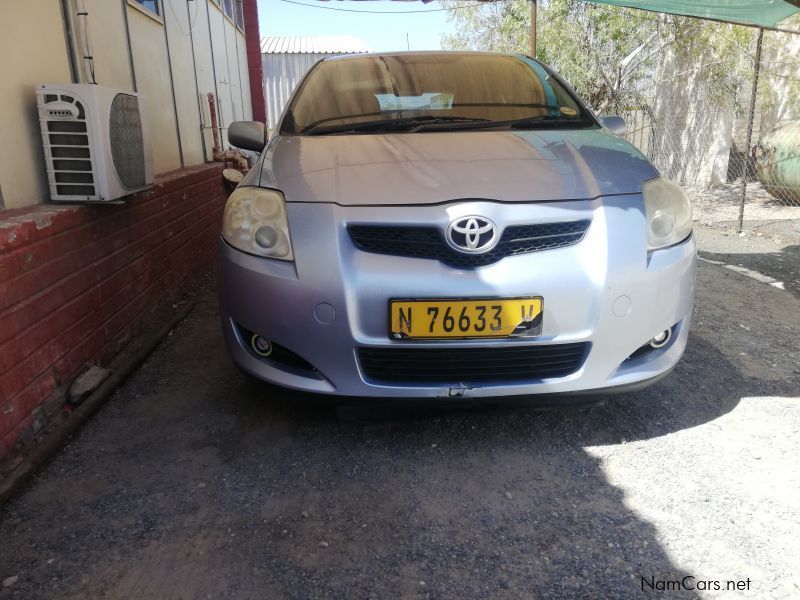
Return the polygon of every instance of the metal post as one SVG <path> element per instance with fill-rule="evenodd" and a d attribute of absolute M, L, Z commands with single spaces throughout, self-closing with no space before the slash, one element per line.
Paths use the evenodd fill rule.
<path fill-rule="evenodd" d="M 536 58 L 537 42 L 537 0 L 530 0 L 530 47 L 529 52 L 531 57 Z"/>
<path fill-rule="evenodd" d="M 757 97 L 758 82 L 760 72 L 763 35 L 764 30 L 759 27 L 756 48 L 755 62 L 749 111 L 746 138 L 746 151 L 745 158 L 742 169 L 742 179 L 738 220 L 738 232 L 742 233 L 743 229 L 744 206 L 746 197 L 747 177 L 748 175 L 747 170 L 751 154 L 752 133 Z"/>

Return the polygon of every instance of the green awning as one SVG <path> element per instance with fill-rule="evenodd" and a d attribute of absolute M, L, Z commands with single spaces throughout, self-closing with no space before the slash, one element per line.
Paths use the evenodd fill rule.
<path fill-rule="evenodd" d="M 800 0 L 764 0 L 758 1 L 736 0 L 713 0 L 709 2 L 705 2 L 682 0 L 581 0 L 590 3 L 621 6 L 657 12 L 696 17 L 740 24 L 765 27 L 774 27 L 782 20 L 800 11 Z"/>

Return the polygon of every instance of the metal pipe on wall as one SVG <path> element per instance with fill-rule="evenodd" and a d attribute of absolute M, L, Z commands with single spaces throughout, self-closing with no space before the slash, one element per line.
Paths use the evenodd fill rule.
<path fill-rule="evenodd" d="M 64 29 L 67 52 L 70 70 L 70 75 L 72 83 L 79 83 L 79 67 L 77 61 L 75 42 L 75 38 L 71 16 L 72 12 L 69 5 L 69 0 L 60 0 L 60 4 Z"/>
<path fill-rule="evenodd" d="M 91 39 L 90 39 L 88 18 L 89 14 L 85 7 L 83 0 L 75 0 L 77 13 L 76 12 L 77 35 L 79 46 L 79 50 L 82 60 L 82 65 L 83 77 L 87 83 L 96 84 L 93 59 Z"/>
<path fill-rule="evenodd" d="M 217 119 L 215 95 L 212 93 L 208 93 L 207 98 L 213 138 L 213 150 L 212 154 L 215 156 L 221 151 L 220 136 Z"/>

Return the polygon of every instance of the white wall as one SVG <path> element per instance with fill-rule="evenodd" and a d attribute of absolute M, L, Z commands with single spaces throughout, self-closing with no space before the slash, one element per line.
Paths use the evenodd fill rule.
<path fill-rule="evenodd" d="M 744 163 L 740 154 L 731 162 L 731 152 L 749 154 L 746 138 L 751 92 L 751 76 L 744 80 L 738 97 L 719 97 L 715 100 L 705 80 L 705 70 L 700 68 L 708 59 L 703 56 L 695 56 L 689 48 L 679 52 L 670 47 L 655 73 L 657 83 L 651 102 L 655 121 L 648 148 L 642 148 L 665 175 L 693 187 L 712 187 L 738 177 Z M 800 101 L 790 93 L 792 82 L 796 87 L 800 70 L 800 36 L 765 31 L 761 70 L 759 100 L 754 114 L 751 147 L 779 122 L 800 117 Z M 766 96 L 771 98 L 773 104 L 763 105 Z M 772 89 L 771 94 L 764 94 L 766 88 Z"/>
<path fill-rule="evenodd" d="M 5 208 L 14 208 L 40 201 L 49 193 L 46 175 L 36 105 L 35 84 L 42 83 L 70 81 L 70 69 L 67 57 L 60 9 L 58 3 L 51 0 L 29 0 L 23 3 L 4 3 L 0 28 L 0 123 L 3 141 L 0 145 L 0 187 Z"/>
<path fill-rule="evenodd" d="M 163 172 L 180 168 L 183 164 L 176 120 L 176 108 L 173 102 L 173 90 L 168 63 L 168 56 L 163 23 L 131 5 L 128 5 L 128 21 L 137 91 L 146 97 L 146 117 L 149 121 L 154 167 L 155 172 Z M 89 22 L 93 30 L 101 24 L 94 20 Z M 180 106 L 181 111 L 191 110 L 192 106 Z M 101 50 L 94 47 L 94 54 L 100 54 Z"/>
<path fill-rule="evenodd" d="M 262 59 L 268 127 L 271 129 L 275 127 L 294 89 L 309 69 L 317 62 L 331 54 L 297 53 L 263 53 Z"/>
<path fill-rule="evenodd" d="M 710 98 L 704 70 L 693 69 L 696 63 L 690 48 L 682 53 L 670 47 L 660 65 L 655 78 L 658 82 L 654 90 L 652 112 L 655 120 L 649 155 L 662 174 L 690 187 L 706 187 L 726 182 L 728 159 L 732 141 L 733 114 L 735 99 L 722 106 Z"/>
<path fill-rule="evenodd" d="M 202 163 L 210 155 L 204 152 L 200 115 L 198 107 L 198 88 L 195 75 L 193 44 L 192 18 L 198 17 L 203 3 L 196 0 L 189 2 L 182 0 L 161 0 L 164 7 L 163 16 L 171 61 L 171 71 L 175 102 L 178 107 L 177 116 L 181 139 L 181 146 L 184 164 L 189 165 Z"/>
<path fill-rule="evenodd" d="M 763 77 L 766 84 L 772 88 L 774 104 L 763 111 L 761 126 L 761 133 L 765 134 L 782 121 L 800 118 L 800 100 L 792 90 L 792 83 L 796 91 L 800 77 L 800 35 L 774 32 L 765 32 L 765 48 L 763 62 Z"/>
<path fill-rule="evenodd" d="M 217 95 L 217 112 L 218 124 L 221 130 L 223 146 L 228 148 L 227 137 L 227 128 L 231 122 L 239 120 L 250 120 L 252 115 L 249 86 L 249 79 L 246 60 L 241 61 L 239 46 L 244 47 L 245 43 L 244 35 L 213 1 L 209 0 L 208 22 L 212 33 L 213 66 L 216 77 L 215 83 Z"/>

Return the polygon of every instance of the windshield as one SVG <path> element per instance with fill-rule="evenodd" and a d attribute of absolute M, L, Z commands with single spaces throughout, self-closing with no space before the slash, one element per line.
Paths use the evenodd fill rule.
<path fill-rule="evenodd" d="M 473 53 L 421 53 L 416 54 L 372 55 L 320 61 L 308 74 L 293 97 L 282 122 L 281 134 L 311 134 L 396 131 L 423 131 L 504 127 L 568 126 L 583 127 L 595 125 L 594 121 L 554 75 L 538 62 L 523 56 Z"/>

